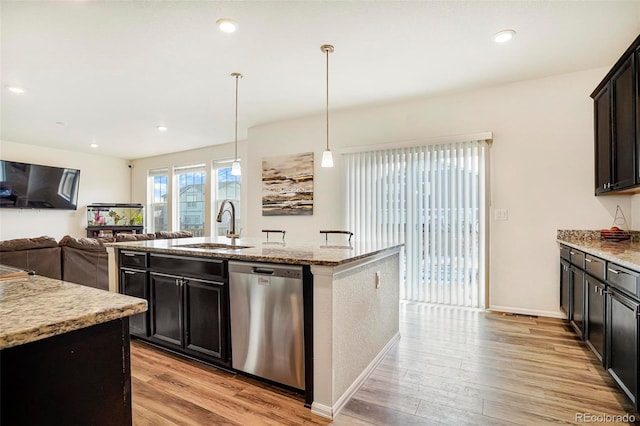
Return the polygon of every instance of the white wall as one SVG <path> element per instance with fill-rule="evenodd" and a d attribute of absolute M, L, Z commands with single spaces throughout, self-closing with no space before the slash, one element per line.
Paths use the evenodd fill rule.
<path fill-rule="evenodd" d="M 68 234 L 77 237 L 86 237 L 86 205 L 99 202 L 129 202 L 131 182 L 127 161 L 123 159 L 56 149 L 5 141 L 0 141 L 0 159 L 53 166 L 80 169 L 80 181 L 77 211 L 57 210 L 25 210 L 4 209 L 0 210 L 0 240 L 48 235 L 58 239 Z"/>
<path fill-rule="evenodd" d="M 258 236 L 261 228 L 284 228 L 291 240 L 318 239 L 318 229 L 343 227 L 343 205 L 342 164 L 339 153 L 340 148 L 453 135 L 492 131 L 495 139 L 490 152 L 492 162 L 491 179 L 492 208 L 508 209 L 509 221 L 495 222 L 491 213 L 490 248 L 490 306 L 496 309 L 544 315 L 558 315 L 558 248 L 555 241 L 557 229 L 599 229 L 611 225 L 617 203 L 632 221 L 631 196 L 594 197 L 593 106 L 589 95 L 609 69 L 602 68 L 441 97 L 374 107 L 332 112 L 330 144 L 336 161 L 335 169 L 321 169 L 319 165 L 325 137 L 323 115 L 258 126 L 250 129 L 244 179 L 248 210 L 247 235 Z M 261 217 L 261 159 L 265 157 L 313 151 L 316 155 L 314 216 L 294 217 Z"/>

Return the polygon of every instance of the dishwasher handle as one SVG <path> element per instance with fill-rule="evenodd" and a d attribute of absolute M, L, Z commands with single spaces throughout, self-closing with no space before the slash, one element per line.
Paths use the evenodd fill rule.
<path fill-rule="evenodd" d="M 254 274 L 267 275 L 273 275 L 275 272 L 275 270 L 270 268 L 260 267 L 254 267 L 253 266 L 252 271 Z"/>

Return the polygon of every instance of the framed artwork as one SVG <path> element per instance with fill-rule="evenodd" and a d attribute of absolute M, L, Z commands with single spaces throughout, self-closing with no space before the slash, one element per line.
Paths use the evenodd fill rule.
<path fill-rule="evenodd" d="M 298 154 L 263 158 L 262 165 L 262 216 L 270 216 L 313 215 L 313 186 L 314 156 L 313 152 Z"/>

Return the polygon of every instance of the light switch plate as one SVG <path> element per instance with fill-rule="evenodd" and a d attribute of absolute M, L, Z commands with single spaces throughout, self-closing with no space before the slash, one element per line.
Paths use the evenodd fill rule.
<path fill-rule="evenodd" d="M 507 221 L 508 219 L 508 210 L 506 209 L 496 209 L 494 213 L 495 219 L 497 221 Z"/>

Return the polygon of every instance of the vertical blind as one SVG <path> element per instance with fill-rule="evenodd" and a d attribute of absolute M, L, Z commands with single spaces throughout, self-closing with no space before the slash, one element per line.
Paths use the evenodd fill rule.
<path fill-rule="evenodd" d="M 400 298 L 408 300 L 471 307 L 484 307 L 485 281 L 485 169 L 486 141 L 479 140 L 459 143 L 402 148 L 345 154 L 346 203 L 347 225 L 360 239 L 375 242 L 399 242 L 405 244 L 404 249 Z"/>

